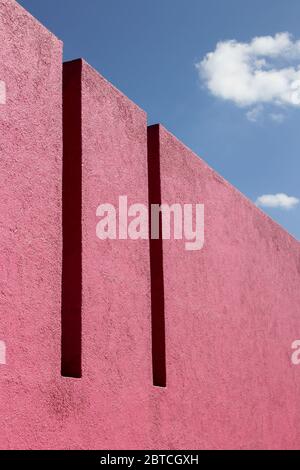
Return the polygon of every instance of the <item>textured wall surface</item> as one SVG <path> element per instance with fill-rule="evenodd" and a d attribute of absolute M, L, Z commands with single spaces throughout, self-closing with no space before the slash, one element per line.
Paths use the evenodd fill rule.
<path fill-rule="evenodd" d="M 149 140 L 153 143 L 150 161 L 159 158 L 160 166 L 162 203 L 205 203 L 205 245 L 201 251 L 185 251 L 184 241 L 163 241 L 163 263 L 165 287 L 166 353 L 167 363 L 167 391 L 160 405 L 166 411 L 158 429 L 160 444 L 166 447 L 171 442 L 175 447 L 222 448 L 300 448 L 299 370 L 291 364 L 291 344 L 300 332 L 300 244 L 257 208 L 161 126 L 149 127 Z"/>
<path fill-rule="evenodd" d="M 300 336 L 300 244 L 289 235 L 161 126 L 147 127 L 146 114 L 81 59 L 64 64 L 62 84 L 62 44 L 13 0 L 0 0 L 0 231 L 0 449 L 157 449 L 300 448 L 300 370 L 291 363 L 291 343 Z M 128 196 L 128 205 L 139 203 L 148 204 L 148 195 L 152 203 L 205 204 L 205 244 L 201 251 L 185 251 L 185 240 L 99 240 L 96 235 L 98 205 L 108 203 L 118 208 L 119 196 Z"/>
<path fill-rule="evenodd" d="M 82 377 L 77 384 L 81 391 L 81 404 L 78 410 L 81 429 L 85 431 L 78 439 L 78 444 L 88 447 L 123 448 L 141 446 L 144 427 L 149 418 L 145 401 L 146 390 L 152 388 L 151 373 L 151 359 L 149 242 L 128 240 L 99 240 L 96 236 L 96 227 L 99 220 L 96 213 L 99 204 L 111 203 L 118 209 L 119 195 L 128 195 L 128 205 L 137 202 L 148 204 L 147 174 L 147 131 L 146 114 L 83 61 L 79 60 L 64 64 L 65 139 L 65 162 L 67 172 L 71 167 L 70 182 L 74 179 L 74 173 L 78 175 L 76 167 L 82 168 L 81 175 L 82 260 Z M 81 147 L 74 144 L 72 128 L 78 129 L 78 118 L 81 123 L 82 137 Z M 74 192 L 78 195 L 78 186 L 67 186 L 70 196 L 70 201 L 74 201 Z M 65 334 L 72 334 L 72 321 L 66 321 Z M 65 315 L 72 315 L 75 309 L 71 305 L 71 312 L 66 311 Z M 81 91 L 81 110 L 78 104 L 78 95 Z M 72 243 L 73 224 L 68 239 Z M 65 383 L 75 380 L 64 378 Z"/>
<path fill-rule="evenodd" d="M 0 407 L 1 447 L 30 446 L 35 445 L 35 439 L 46 443 L 52 431 L 44 432 L 44 428 L 47 424 L 47 404 L 43 394 L 59 376 L 60 344 L 61 223 L 62 101 L 62 44 L 50 33 L 15 2 L 10 0 L 0 0 L 0 189 L 0 211 L 1 215 L 0 232 L 0 339 L 6 347 L 6 365 L 0 365 Z"/>

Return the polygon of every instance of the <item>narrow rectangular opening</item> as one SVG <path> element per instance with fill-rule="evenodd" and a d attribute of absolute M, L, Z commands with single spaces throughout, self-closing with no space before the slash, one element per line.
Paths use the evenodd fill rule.
<path fill-rule="evenodd" d="M 63 71 L 63 187 L 62 191 L 63 244 L 62 275 L 62 328 L 61 351 L 61 374 L 65 377 L 81 378 L 82 374 L 82 296 L 82 176 L 82 155 L 81 90 L 82 60 L 77 60 L 64 64 Z"/>
<path fill-rule="evenodd" d="M 158 240 L 150 238 L 150 259 L 151 281 L 151 307 L 152 329 L 152 357 L 153 385 L 159 387 L 166 387 L 166 349 L 165 326 L 165 312 L 164 289 L 163 260 L 162 221 L 160 218 L 160 235 Z M 148 161 L 149 197 L 150 215 L 151 213 L 151 204 L 157 204 L 161 205 L 161 186 L 160 163 L 160 148 L 159 125 L 148 127 Z M 150 235 L 151 233 L 151 215 L 150 217 Z"/>

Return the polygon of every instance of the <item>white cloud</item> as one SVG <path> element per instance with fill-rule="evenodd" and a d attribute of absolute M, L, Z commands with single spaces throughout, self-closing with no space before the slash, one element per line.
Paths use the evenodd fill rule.
<path fill-rule="evenodd" d="M 261 116 L 263 112 L 263 106 L 259 105 L 249 110 L 246 114 L 247 119 L 252 122 L 257 122 Z"/>
<path fill-rule="evenodd" d="M 284 114 L 280 113 L 270 113 L 270 115 L 269 116 L 272 121 L 276 123 L 280 124 L 285 121 L 286 118 Z"/>
<path fill-rule="evenodd" d="M 218 43 L 215 50 L 207 54 L 203 60 L 196 65 L 200 76 L 211 93 L 215 96 L 226 100 L 230 100 L 239 106 L 256 106 L 260 104 L 271 104 L 280 106 L 284 105 L 300 107 L 300 40 L 294 41 L 289 33 L 278 33 L 274 37 L 270 36 L 256 37 L 248 43 L 242 43 L 232 40 Z"/>
<path fill-rule="evenodd" d="M 255 123 L 263 121 L 264 117 L 265 117 L 277 124 L 282 124 L 286 119 L 286 115 L 282 113 L 278 112 L 275 112 L 265 113 L 265 109 L 263 105 L 258 105 L 254 107 L 249 109 L 246 113 L 246 118 L 251 122 Z"/>
<path fill-rule="evenodd" d="M 257 198 L 256 205 L 260 207 L 279 208 L 281 208 L 287 210 L 291 209 L 295 207 L 299 204 L 300 200 L 299 199 L 295 197 L 289 196 L 283 193 L 277 193 L 279 194 L 271 195 L 263 195 Z"/>

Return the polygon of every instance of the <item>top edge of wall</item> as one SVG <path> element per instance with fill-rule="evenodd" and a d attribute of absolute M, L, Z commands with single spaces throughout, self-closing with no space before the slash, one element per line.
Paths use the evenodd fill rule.
<path fill-rule="evenodd" d="M 298 240 L 289 232 L 281 225 L 259 207 L 249 198 L 231 183 L 222 176 L 215 170 L 201 157 L 197 154 L 163 125 L 164 124 L 157 123 L 148 127 L 153 129 L 157 128 L 160 137 L 164 133 L 173 139 L 184 149 L 192 156 L 196 158 L 212 175 L 215 178 L 221 183 L 225 185 L 229 190 L 233 191 L 238 194 L 241 198 L 248 206 L 252 210 L 257 211 L 260 217 L 265 219 L 279 230 L 289 238 L 292 243 L 296 243 L 300 248 L 300 241 Z"/>
<path fill-rule="evenodd" d="M 65 61 L 63 66 L 67 66 L 69 64 L 81 63 L 82 67 L 82 71 L 87 70 L 91 73 L 98 79 L 99 79 L 103 82 L 109 87 L 117 94 L 124 99 L 125 99 L 130 102 L 133 106 L 147 118 L 147 112 L 143 109 L 129 97 L 106 78 L 96 69 L 83 58 L 72 59 L 74 60 Z"/>
<path fill-rule="evenodd" d="M 60 39 L 42 23 L 25 8 L 21 5 L 15 0 L 0 0 L 0 8 L 2 4 L 3 5 L 10 5 L 21 11 L 23 15 L 25 15 L 38 26 L 41 30 L 49 35 L 55 39 L 63 46 L 63 41 Z"/>

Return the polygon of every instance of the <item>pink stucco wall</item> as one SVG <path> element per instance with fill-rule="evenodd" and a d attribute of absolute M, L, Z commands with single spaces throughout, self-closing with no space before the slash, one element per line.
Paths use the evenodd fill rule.
<path fill-rule="evenodd" d="M 81 59 L 64 65 L 62 85 L 62 44 L 13 0 L 0 0 L 0 202 L 1 206 L 0 277 L 0 449 L 114 449 L 299 448 L 300 442 L 300 369 L 291 364 L 291 343 L 300 336 L 300 248 L 298 243 L 161 126 L 147 127 L 147 115 Z M 154 202 L 175 203 L 203 203 L 205 207 L 205 245 L 201 251 L 185 251 L 184 241 L 159 241 L 150 245 L 147 240 L 100 240 L 96 237 L 97 207 L 105 202 L 118 206 L 118 197 L 127 194 L 129 204 Z"/>
<path fill-rule="evenodd" d="M 170 412 L 165 413 L 159 428 L 159 442 L 166 447 L 170 441 L 171 415 L 175 416 L 172 429 L 172 444 L 178 447 L 220 448 L 300 448 L 300 409 L 299 405 L 300 383 L 300 371 L 291 362 L 291 343 L 300 333 L 300 244 L 257 208 L 161 126 L 149 127 L 149 139 L 152 143 L 149 160 L 159 159 L 162 203 L 205 203 L 205 243 L 202 251 L 185 251 L 184 241 L 163 240 L 163 259 L 165 302 L 167 376 L 167 393 L 162 396 L 161 408 Z"/>
<path fill-rule="evenodd" d="M 128 195 L 128 205 L 138 201 L 148 205 L 147 172 L 147 131 L 146 114 L 83 61 L 79 60 L 64 64 L 64 97 L 67 104 L 65 116 L 67 131 L 70 142 L 65 142 L 65 157 L 72 169 L 73 175 L 75 165 L 82 167 L 82 185 L 81 190 L 82 242 L 82 377 L 75 386 L 81 391 L 83 404 L 78 411 L 81 429 L 85 429 L 85 436 L 81 435 L 75 444 L 90 447 L 135 447 L 141 445 L 144 425 L 148 420 L 146 397 L 145 391 L 151 387 L 151 361 L 149 246 L 149 241 L 117 240 L 100 241 L 96 236 L 96 226 L 99 220 L 95 214 L 100 204 L 110 203 L 118 207 L 119 195 Z M 77 118 L 81 121 L 82 144 L 78 155 L 74 148 L 72 126 L 76 126 Z M 81 109 L 73 107 L 81 89 Z M 69 189 L 71 201 L 77 189 L 70 183 Z M 75 379 L 63 378 L 63 382 L 71 382 Z"/>
<path fill-rule="evenodd" d="M 51 383 L 59 376 L 60 344 L 61 231 L 62 97 L 62 44 L 48 31 L 15 2 L 10 0 L 0 0 L 0 79 L 5 85 L 5 97 L 0 104 L 0 210 L 1 216 L 0 233 L 0 339 L 6 346 L 6 365 L 0 365 L 0 444 L 2 448 L 18 446 L 33 446 L 36 437 L 42 445 L 48 441 L 42 427 L 47 426 L 47 405 L 38 406 Z"/>

